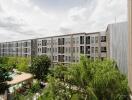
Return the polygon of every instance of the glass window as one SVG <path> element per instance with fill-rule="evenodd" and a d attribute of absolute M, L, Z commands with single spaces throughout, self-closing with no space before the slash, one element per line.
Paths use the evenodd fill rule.
<path fill-rule="evenodd" d="M 106 47 L 101 47 L 101 52 L 106 52 L 107 51 Z"/>
<path fill-rule="evenodd" d="M 98 37 L 95 37 L 95 43 L 98 43 Z"/>
<path fill-rule="evenodd" d="M 80 53 L 84 54 L 84 46 L 80 46 Z"/>
<path fill-rule="evenodd" d="M 92 53 L 94 53 L 94 47 L 92 47 L 91 50 Z"/>
<path fill-rule="evenodd" d="M 95 53 L 98 53 L 98 47 L 95 47 Z"/>
<path fill-rule="evenodd" d="M 46 46 L 47 44 L 47 40 L 42 40 L 42 46 Z"/>
<path fill-rule="evenodd" d="M 87 36 L 86 39 L 86 44 L 90 44 L 90 36 Z"/>
<path fill-rule="evenodd" d="M 94 43 L 94 37 L 91 37 L 91 43 Z"/>
<path fill-rule="evenodd" d="M 86 54 L 90 54 L 90 46 L 86 46 Z"/>
<path fill-rule="evenodd" d="M 64 53 L 64 47 L 58 47 L 58 53 Z"/>
<path fill-rule="evenodd" d="M 58 41 L 58 45 L 64 45 L 64 38 L 59 38 Z"/>
<path fill-rule="evenodd" d="M 106 42 L 106 36 L 101 36 L 101 42 Z"/>
<path fill-rule="evenodd" d="M 80 36 L 80 44 L 84 44 L 84 36 Z"/>
<path fill-rule="evenodd" d="M 46 53 L 47 52 L 47 48 L 46 47 L 42 47 L 42 53 Z"/>

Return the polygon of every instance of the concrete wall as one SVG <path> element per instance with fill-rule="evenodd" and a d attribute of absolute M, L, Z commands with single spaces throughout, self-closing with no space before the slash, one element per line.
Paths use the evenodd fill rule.
<path fill-rule="evenodd" d="M 129 28 L 128 41 L 129 41 L 128 44 L 128 78 L 129 86 L 132 92 L 132 0 L 128 0 L 128 20 Z"/>
<path fill-rule="evenodd" d="M 128 46 L 128 26 L 127 24 L 129 23 L 125 22 L 121 22 L 123 23 L 116 23 L 108 25 L 107 31 L 106 33 L 110 35 L 107 35 L 109 39 L 109 41 L 107 41 L 109 44 L 109 49 L 108 47 L 109 53 L 109 57 L 115 60 L 116 61 L 119 68 L 122 73 L 127 74 L 127 63 L 128 65 L 127 60 L 127 54 L 128 48 L 127 50 Z"/>

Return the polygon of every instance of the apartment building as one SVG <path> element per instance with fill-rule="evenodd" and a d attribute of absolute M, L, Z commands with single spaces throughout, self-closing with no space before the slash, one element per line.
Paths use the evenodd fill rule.
<path fill-rule="evenodd" d="M 95 32 L 93 33 L 82 33 L 70 34 L 58 36 L 49 37 L 34 39 L 18 41 L 8 42 L 0 43 L 0 51 L 1 56 L 17 56 L 28 57 L 33 56 L 46 54 L 47 55 L 51 58 L 52 62 L 57 63 L 66 63 L 77 62 L 80 60 L 80 56 L 81 54 L 85 55 L 89 58 L 93 59 L 100 58 L 102 59 L 107 57 L 106 42 L 106 37 L 105 32 Z"/>
<path fill-rule="evenodd" d="M 94 59 L 99 58 L 103 60 L 105 58 L 110 58 L 116 61 L 119 68 L 122 73 L 126 74 L 127 72 L 127 61 L 128 41 L 127 37 L 128 31 L 128 29 L 127 22 L 121 22 L 123 23 L 119 23 L 109 24 L 106 31 L 102 32 L 82 33 L 69 34 L 57 36 L 47 37 L 34 39 L 17 41 L 0 43 L 0 55 L 3 56 L 17 56 L 30 57 L 38 55 L 42 55 L 45 54 L 50 57 L 51 60 L 54 64 L 59 63 L 67 64 L 71 63 L 75 63 L 80 61 L 80 55 L 82 54 L 88 57 L 89 58 Z"/>
<path fill-rule="evenodd" d="M 42 38 L 37 39 L 37 46 L 38 50 L 37 51 L 37 55 L 40 55 L 45 54 L 49 56 L 54 63 L 65 63 L 78 62 L 80 60 L 80 56 L 81 54 L 85 55 L 89 58 L 95 59 L 98 58 L 102 58 L 100 59 L 106 58 L 107 54 L 106 47 L 106 37 L 105 32 L 96 32 L 94 33 L 82 33 L 72 34 L 57 36 L 52 37 Z"/>
<path fill-rule="evenodd" d="M 26 57 L 30 57 L 34 55 L 36 55 L 36 50 L 35 52 L 34 48 L 38 48 L 34 46 L 35 42 L 37 45 L 36 40 L 32 39 L 34 40 L 24 40 L 18 41 L 8 42 L 0 43 L 0 48 L 1 46 L 0 51 L 0 55 L 3 56 L 15 56 Z"/>

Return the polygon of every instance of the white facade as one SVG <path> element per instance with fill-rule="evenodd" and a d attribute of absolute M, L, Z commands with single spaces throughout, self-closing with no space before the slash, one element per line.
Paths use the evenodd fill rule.
<path fill-rule="evenodd" d="M 49 56 L 51 58 L 52 62 L 57 63 L 69 63 L 78 62 L 80 60 L 80 56 L 81 54 L 85 55 L 89 58 L 95 59 L 98 58 L 106 58 L 107 51 L 101 51 L 101 48 L 104 47 L 106 48 L 106 39 L 104 42 L 100 40 L 102 36 L 106 37 L 105 34 L 105 32 L 96 32 L 94 33 L 83 33 L 71 34 L 59 36 L 49 37 L 45 38 L 41 38 L 37 39 L 37 55 L 41 55 L 45 54 Z"/>
<path fill-rule="evenodd" d="M 119 68 L 122 72 L 126 74 L 127 72 L 127 62 L 128 64 L 127 59 L 128 43 L 128 26 L 127 24 L 129 23 L 125 22 L 121 22 L 123 23 L 117 23 L 108 25 L 107 30 L 107 34 L 109 35 L 107 35 L 109 39 L 110 40 L 106 43 L 108 43 L 108 47 L 107 47 L 109 50 L 108 49 L 109 55 L 110 58 L 115 60 L 116 61 Z"/>

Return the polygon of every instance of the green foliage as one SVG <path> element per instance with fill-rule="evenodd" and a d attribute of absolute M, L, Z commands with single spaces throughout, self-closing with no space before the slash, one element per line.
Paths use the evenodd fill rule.
<path fill-rule="evenodd" d="M 48 86 L 44 91 L 44 95 L 40 97 L 43 98 L 45 98 L 47 100 L 127 100 L 129 94 L 128 83 L 126 78 L 127 77 L 122 74 L 119 71 L 116 66 L 116 64 L 115 62 L 111 60 L 107 60 L 107 59 L 103 61 L 99 60 L 98 59 L 94 61 L 86 58 L 85 57 L 81 57 L 81 59 L 80 63 L 76 64 L 69 65 L 69 67 L 66 67 L 62 65 L 54 67 L 51 71 L 52 71 L 51 75 L 48 76 L 48 82 L 49 82 Z"/>
<path fill-rule="evenodd" d="M 7 57 L 0 57 L 0 64 L 7 64 L 9 58 Z"/>
<path fill-rule="evenodd" d="M 16 68 L 20 71 L 25 72 L 29 72 L 29 70 L 30 58 L 20 57 L 17 58 Z"/>
<path fill-rule="evenodd" d="M 28 72 L 29 70 L 30 58 L 20 57 L 0 57 L 0 67 L 2 67 L 8 70 L 8 71 L 12 71 L 13 68 L 15 68 L 19 70 L 19 71 Z"/>
<path fill-rule="evenodd" d="M 16 68 L 17 61 L 17 57 L 9 57 L 7 62 L 9 67 L 10 65 L 12 68 Z"/>
<path fill-rule="evenodd" d="M 32 63 L 30 69 L 31 73 L 33 73 L 37 79 L 42 79 L 40 80 L 46 79 L 47 73 L 50 71 L 48 70 L 51 64 L 51 60 L 47 57 L 49 56 L 43 55 L 35 57 L 34 57 L 32 61 Z"/>
<path fill-rule="evenodd" d="M 11 80 L 11 78 L 10 78 L 8 73 L 10 70 L 11 72 L 13 68 L 16 68 L 20 71 L 24 71 L 24 72 L 28 71 L 29 59 L 30 58 L 18 57 L 0 57 L 0 93 L 3 93 L 8 87 L 8 86 L 6 82 L 7 80 Z"/>
<path fill-rule="evenodd" d="M 35 93 L 39 91 L 40 90 L 40 86 L 39 82 L 37 82 L 33 84 L 29 90 L 30 93 Z"/>
<path fill-rule="evenodd" d="M 8 86 L 6 82 L 7 81 L 12 79 L 10 78 L 7 70 L 1 67 L 0 68 L 0 94 L 4 93 L 7 88 L 8 88 Z"/>

